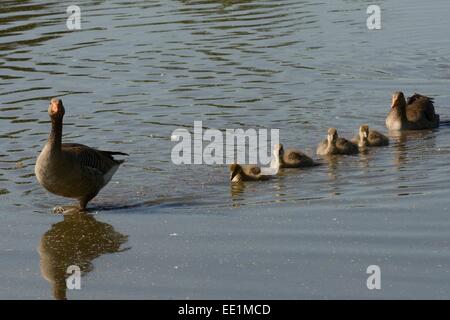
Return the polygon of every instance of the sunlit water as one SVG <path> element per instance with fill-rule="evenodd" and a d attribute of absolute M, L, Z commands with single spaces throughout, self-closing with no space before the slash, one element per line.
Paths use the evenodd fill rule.
<path fill-rule="evenodd" d="M 192 129 L 194 120 L 202 120 L 205 128 L 280 128 L 281 141 L 287 146 L 298 147 L 312 155 L 318 142 L 325 137 L 327 127 L 336 126 L 342 136 L 352 137 L 363 122 L 385 133 L 384 123 L 392 91 L 418 92 L 434 97 L 441 119 L 450 119 L 450 45 L 448 36 L 450 3 L 446 0 L 422 1 L 377 1 L 382 9 L 382 31 L 368 31 L 366 8 L 372 2 L 358 1 L 241 0 L 179 1 L 78 1 L 82 11 L 82 31 L 66 30 L 66 9 L 70 1 L 3 1 L 0 10 L 0 250 L 0 298 L 47 299 L 67 295 L 68 299 L 120 298 L 450 298 L 450 256 L 449 181 L 450 127 L 391 137 L 391 145 L 360 156 L 343 157 L 310 170 L 286 170 L 272 181 L 231 186 L 225 165 L 173 165 L 170 158 L 172 131 L 178 128 Z M 91 205 L 91 216 L 64 216 L 52 214 L 52 207 L 73 202 L 44 192 L 34 177 L 34 162 L 49 133 L 48 102 L 52 96 L 62 97 L 66 108 L 64 140 L 131 154 L 127 161 Z M 77 264 L 83 272 L 82 289 L 65 292 L 64 281 L 66 267 Z M 382 290 L 367 290 L 366 267 L 379 264 L 382 274 Z"/>

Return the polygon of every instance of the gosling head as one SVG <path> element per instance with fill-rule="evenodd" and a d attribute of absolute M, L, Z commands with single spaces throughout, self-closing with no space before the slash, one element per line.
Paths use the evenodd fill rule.
<path fill-rule="evenodd" d="M 242 171 L 242 167 L 238 164 L 234 163 L 229 166 L 230 174 L 230 180 L 233 181 L 240 181 L 239 175 Z"/>
<path fill-rule="evenodd" d="M 281 157 L 279 158 L 283 157 L 284 153 L 284 148 L 282 144 L 275 144 L 274 147 L 273 151 L 273 155 L 276 157 Z"/>
<path fill-rule="evenodd" d="M 396 108 L 402 108 L 406 107 L 406 101 L 403 92 L 395 92 L 392 96 L 391 108 L 393 109 Z"/>
<path fill-rule="evenodd" d="M 336 141 L 338 137 L 338 134 L 336 129 L 335 128 L 332 128 L 328 129 L 327 139 L 329 144 L 334 144 Z"/>
<path fill-rule="evenodd" d="M 369 134 L 369 126 L 367 125 L 361 125 L 359 129 L 359 135 L 361 140 L 366 140 L 368 138 Z"/>
<path fill-rule="evenodd" d="M 55 98 L 53 98 L 50 103 L 48 110 L 48 111 L 50 118 L 55 119 L 60 119 L 64 116 L 65 112 L 64 106 L 63 105 L 62 100 Z"/>

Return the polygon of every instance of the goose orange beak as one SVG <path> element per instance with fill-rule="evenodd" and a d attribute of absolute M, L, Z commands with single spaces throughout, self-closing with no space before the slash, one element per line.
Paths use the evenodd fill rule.
<path fill-rule="evenodd" d="M 61 110 L 62 106 L 62 101 L 59 99 L 53 98 L 51 101 L 51 109 L 52 113 L 57 113 Z"/>
<path fill-rule="evenodd" d="M 391 105 L 391 109 L 395 108 L 397 104 L 398 100 L 398 97 L 397 96 L 393 96 L 392 98 Z"/>

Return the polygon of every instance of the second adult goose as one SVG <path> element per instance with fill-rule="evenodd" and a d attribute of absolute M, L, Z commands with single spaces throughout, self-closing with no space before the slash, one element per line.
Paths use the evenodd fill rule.
<path fill-rule="evenodd" d="M 114 159 L 113 155 L 129 155 L 121 152 L 105 151 L 97 150 L 81 144 L 62 144 L 62 137 L 63 119 L 65 111 L 62 101 L 55 98 L 51 100 L 48 110 L 52 125 L 51 132 L 48 140 L 38 158 L 35 167 L 35 173 L 38 181 L 45 189 L 54 194 L 65 197 L 77 199 L 82 210 L 86 208 L 88 202 L 94 198 L 99 192 L 111 179 L 123 160 L 118 160 Z"/>
<path fill-rule="evenodd" d="M 436 128 L 439 127 L 440 120 L 439 115 L 435 113 L 433 99 L 419 94 L 415 94 L 406 101 L 403 92 L 395 92 L 392 97 L 391 109 L 386 119 L 386 127 L 390 130 L 416 130 Z"/>

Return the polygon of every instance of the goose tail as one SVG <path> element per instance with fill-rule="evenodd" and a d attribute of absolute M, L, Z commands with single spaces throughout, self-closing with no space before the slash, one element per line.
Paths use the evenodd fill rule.
<path fill-rule="evenodd" d="M 121 159 L 119 160 L 114 158 L 114 154 L 115 155 L 129 156 L 129 154 L 123 152 L 109 151 L 101 151 L 102 155 L 103 154 L 112 160 L 119 165 L 125 162 L 125 160 Z"/>

